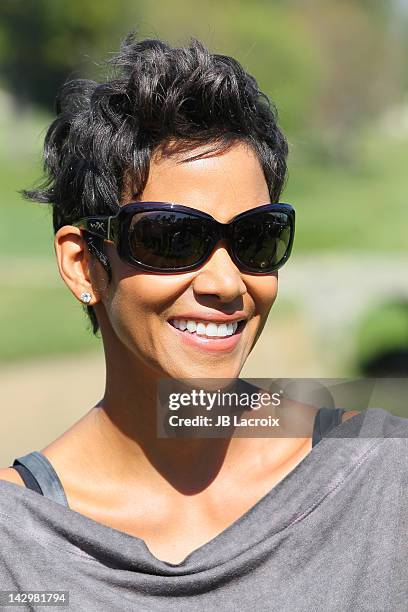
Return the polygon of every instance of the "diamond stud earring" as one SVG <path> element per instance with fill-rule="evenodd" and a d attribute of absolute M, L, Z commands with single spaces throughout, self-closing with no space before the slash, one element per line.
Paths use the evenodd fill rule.
<path fill-rule="evenodd" d="M 83 292 L 80 297 L 80 299 L 83 303 L 87 304 L 91 301 L 92 297 L 90 293 L 88 292 Z"/>

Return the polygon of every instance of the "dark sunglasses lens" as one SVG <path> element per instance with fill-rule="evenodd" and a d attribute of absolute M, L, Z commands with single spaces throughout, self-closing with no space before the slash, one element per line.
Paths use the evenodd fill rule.
<path fill-rule="evenodd" d="M 129 244 L 130 252 L 135 261 L 154 268 L 170 271 L 193 265 L 199 261 L 207 252 L 211 234 L 208 230 L 208 225 L 203 219 L 180 212 L 164 211 L 151 211 L 134 214 L 129 229 Z"/>
<path fill-rule="evenodd" d="M 292 231 L 289 217 L 286 213 L 278 212 L 264 212 L 262 213 L 254 214 L 237 221 L 234 227 L 234 250 L 236 258 L 246 266 L 254 271 L 266 271 L 271 270 L 279 266 L 286 254 L 290 242 Z"/>

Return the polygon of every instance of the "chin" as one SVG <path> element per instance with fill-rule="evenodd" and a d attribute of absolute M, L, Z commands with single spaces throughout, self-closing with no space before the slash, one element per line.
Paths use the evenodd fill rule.
<path fill-rule="evenodd" d="M 177 368 L 169 368 L 163 376 L 170 377 L 174 379 L 206 379 L 237 378 L 242 370 L 243 364 L 225 364 L 224 367 L 216 363 L 204 363 L 200 364 L 191 364 L 185 367 L 182 366 Z"/>

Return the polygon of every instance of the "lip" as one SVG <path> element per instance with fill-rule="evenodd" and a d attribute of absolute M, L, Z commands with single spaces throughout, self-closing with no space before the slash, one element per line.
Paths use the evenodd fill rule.
<path fill-rule="evenodd" d="M 167 321 L 168 325 L 173 332 L 177 334 L 181 341 L 185 343 L 186 345 L 195 347 L 205 352 L 228 352 L 232 351 L 241 339 L 242 333 L 246 326 L 246 322 L 239 331 L 237 330 L 235 334 L 227 337 L 213 338 L 197 335 L 194 333 L 187 333 L 176 328 Z M 227 320 L 230 322 L 237 319 L 231 318 Z M 213 319 L 218 321 L 220 319 Z M 182 318 L 188 318 L 183 316 Z"/>

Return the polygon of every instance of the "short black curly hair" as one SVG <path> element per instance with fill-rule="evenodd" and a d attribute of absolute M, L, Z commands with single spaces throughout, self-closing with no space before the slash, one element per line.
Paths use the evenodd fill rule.
<path fill-rule="evenodd" d="M 112 77 L 104 83 L 81 79 L 67 80 L 56 97 L 56 117 L 47 131 L 44 146 L 44 181 L 39 188 L 21 191 L 25 199 L 52 204 L 54 231 L 84 216 L 115 214 L 119 208 L 124 188 L 130 186 L 135 197 L 142 192 L 148 179 L 150 159 L 159 147 L 167 155 L 191 150 L 200 145 L 211 144 L 214 151 L 222 151 L 239 139 L 253 147 L 263 169 L 272 202 L 278 201 L 286 180 L 288 147 L 286 139 L 277 124 L 277 112 L 275 106 L 259 88 L 255 79 L 245 71 L 238 61 L 226 55 L 213 54 L 197 39 L 191 38 L 187 47 L 177 48 L 157 39 L 138 40 L 135 31 L 125 37 L 117 54 L 106 63 L 114 68 Z M 99 327 L 94 308 L 86 305 L 95 335 Z"/>

